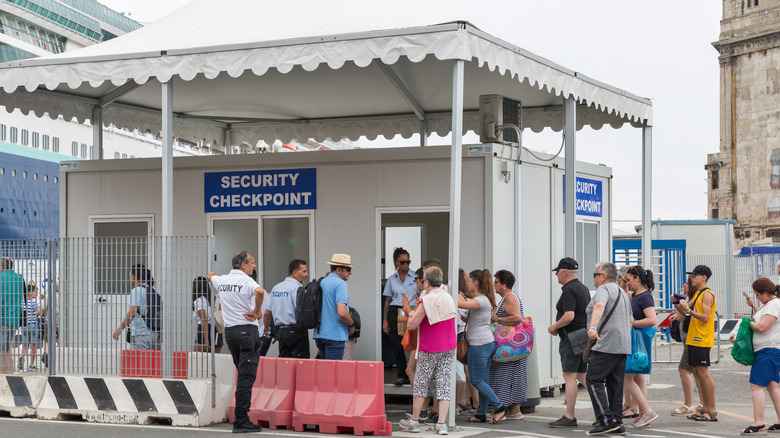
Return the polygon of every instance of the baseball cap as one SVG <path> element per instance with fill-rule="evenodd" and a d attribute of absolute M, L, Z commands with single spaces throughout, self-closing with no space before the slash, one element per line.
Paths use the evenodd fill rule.
<path fill-rule="evenodd" d="M 551 271 L 556 272 L 561 269 L 574 270 L 578 269 L 578 262 L 572 258 L 566 257 L 560 260 L 557 267 Z"/>
<path fill-rule="evenodd" d="M 710 268 L 708 266 L 704 265 L 697 265 L 691 272 L 685 272 L 689 275 L 693 274 L 694 275 L 705 275 L 708 279 L 712 276 L 712 272 Z"/>

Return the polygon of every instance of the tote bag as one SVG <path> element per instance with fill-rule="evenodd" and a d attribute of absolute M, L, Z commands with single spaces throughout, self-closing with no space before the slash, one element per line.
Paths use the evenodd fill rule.
<path fill-rule="evenodd" d="M 532 319 L 530 318 L 523 318 L 520 323 L 514 326 L 492 323 L 490 327 L 493 333 L 496 344 L 496 350 L 492 361 L 499 362 L 512 362 L 526 357 L 530 355 L 533 349 L 533 340 L 534 336 Z"/>
<path fill-rule="evenodd" d="M 731 355 L 735 361 L 743 365 L 752 366 L 755 358 L 752 344 L 753 331 L 750 326 L 751 318 L 743 318 L 741 322 L 732 348 Z"/>
<path fill-rule="evenodd" d="M 626 373 L 633 374 L 651 374 L 651 355 L 652 341 L 655 335 L 656 331 L 655 327 L 648 327 L 646 328 L 632 328 L 632 333 L 631 337 L 632 345 L 632 353 L 627 357 L 625 369 Z"/>

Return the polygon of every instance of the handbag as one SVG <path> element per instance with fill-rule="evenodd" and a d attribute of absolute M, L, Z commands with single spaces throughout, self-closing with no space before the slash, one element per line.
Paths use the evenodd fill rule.
<path fill-rule="evenodd" d="M 625 372 L 631 374 L 651 374 L 651 348 L 653 339 L 656 331 L 655 327 L 647 327 L 645 328 L 632 328 L 632 353 L 628 356 L 626 361 Z"/>
<path fill-rule="evenodd" d="M 610 318 L 616 309 L 617 305 L 620 301 L 621 295 L 622 295 L 620 289 L 618 289 L 618 296 L 610 311 L 607 315 L 605 319 L 601 321 L 601 323 L 597 329 L 597 334 L 600 334 L 603 328 Z M 589 342 L 585 345 L 582 356 L 582 360 L 587 365 L 592 347 L 598 342 L 594 339 L 589 339 Z"/>
<path fill-rule="evenodd" d="M 214 313 L 214 318 L 213 318 L 215 326 L 216 333 L 219 333 L 224 334 L 225 329 L 224 320 L 222 312 L 222 310 L 218 308 Z"/>
<path fill-rule="evenodd" d="M 417 347 L 417 329 L 413 330 L 407 329 L 405 332 L 401 341 L 401 345 L 403 346 L 405 352 L 410 352 L 414 351 Z"/>
<path fill-rule="evenodd" d="M 466 319 L 466 323 L 464 329 L 464 336 L 457 342 L 456 355 L 457 360 L 463 364 L 467 364 L 468 352 L 469 346 L 468 342 L 466 338 L 466 331 L 468 327 L 468 321 L 470 317 L 470 311 L 469 311 Z"/>
<path fill-rule="evenodd" d="M 669 333 L 672 339 L 677 342 L 683 342 L 682 337 L 681 328 L 681 324 L 679 320 L 675 320 L 670 323 L 669 329 Z"/>
<path fill-rule="evenodd" d="M 526 357 L 531 354 L 533 347 L 533 324 L 531 318 L 521 318 L 521 322 L 516 325 L 507 325 L 496 323 L 492 323 L 490 327 L 496 343 L 496 350 L 493 356 L 493 361 L 501 363 L 515 361 Z M 498 309 L 502 308 L 506 295 L 502 299 L 497 308 Z"/>
<path fill-rule="evenodd" d="M 751 318 L 742 318 L 732 349 L 731 354 L 735 361 L 743 365 L 752 366 L 755 358 L 752 340 L 753 334 L 753 330 L 750 326 Z"/>
<path fill-rule="evenodd" d="M 569 343 L 575 355 L 578 355 L 583 353 L 585 346 L 589 341 L 587 334 L 588 328 L 584 326 L 584 328 L 579 329 L 566 333 Z"/>

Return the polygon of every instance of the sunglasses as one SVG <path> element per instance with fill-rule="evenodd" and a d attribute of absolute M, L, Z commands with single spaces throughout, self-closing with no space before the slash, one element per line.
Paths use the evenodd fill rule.
<path fill-rule="evenodd" d="M 606 275 L 603 273 L 593 273 L 593 278 L 595 278 L 599 276 Z"/>
<path fill-rule="evenodd" d="M 397 262 L 400 264 L 402 264 L 409 265 L 411 262 L 411 260 L 406 260 L 404 261 L 402 260 Z"/>

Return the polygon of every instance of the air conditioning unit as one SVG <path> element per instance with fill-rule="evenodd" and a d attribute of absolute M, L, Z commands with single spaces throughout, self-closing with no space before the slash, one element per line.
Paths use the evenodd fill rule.
<path fill-rule="evenodd" d="M 498 143 L 519 145 L 519 139 L 517 133 L 514 129 L 503 129 L 503 135 L 499 136 L 496 127 L 505 124 L 512 124 L 522 130 L 521 116 L 522 112 L 522 106 L 521 102 L 498 95 L 495 94 L 491 95 L 481 95 L 479 107 L 480 117 L 480 143 Z"/>

